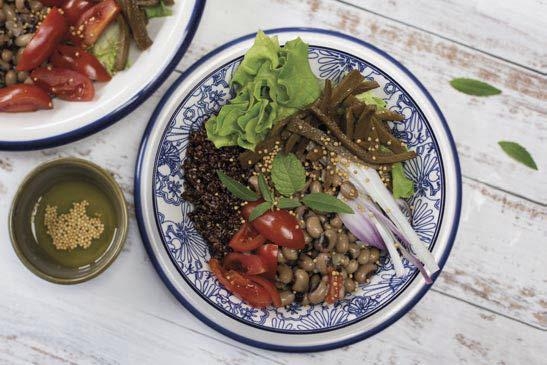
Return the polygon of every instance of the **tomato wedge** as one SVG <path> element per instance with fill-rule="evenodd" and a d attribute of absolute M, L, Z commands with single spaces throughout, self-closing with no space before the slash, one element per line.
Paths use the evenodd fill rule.
<path fill-rule="evenodd" d="M 80 73 L 95 81 L 103 82 L 111 80 L 111 77 L 104 67 L 96 57 L 81 48 L 65 45 L 59 45 L 54 52 L 50 60 L 54 67 L 71 69 Z"/>
<path fill-rule="evenodd" d="M 220 263 L 217 259 L 213 258 L 211 258 L 208 263 L 211 270 L 211 271 L 217 279 L 228 291 L 233 292 L 234 288 L 230 282 L 225 276 L 225 272 Z"/>
<path fill-rule="evenodd" d="M 49 93 L 58 97 L 63 100 L 76 101 L 88 101 L 93 99 L 95 93 L 92 81 L 87 77 L 75 71 L 61 68 L 49 68 L 41 67 L 32 71 L 31 75 L 30 75 L 35 84 Z"/>
<path fill-rule="evenodd" d="M 275 307 L 281 307 L 282 305 L 280 295 L 277 289 L 274 284 L 270 281 L 263 278 L 264 277 L 256 276 L 248 276 L 249 279 L 260 285 L 265 289 L 266 289 L 270 296 L 271 296 L 272 302 Z"/>
<path fill-rule="evenodd" d="M 266 269 L 266 271 L 261 275 L 268 279 L 274 281 L 276 277 L 276 274 L 278 262 L 277 255 L 278 257 L 278 245 L 269 243 L 258 248 L 256 252 L 258 256 L 262 261 Z"/>
<path fill-rule="evenodd" d="M 259 247 L 266 242 L 266 238 L 261 235 L 248 223 L 244 223 L 239 230 L 233 237 L 230 241 L 229 246 L 233 249 L 237 251 L 242 252 L 251 251 Z"/>
<path fill-rule="evenodd" d="M 0 112 L 28 112 L 43 109 L 52 109 L 52 102 L 50 97 L 47 93 L 37 86 L 24 84 L 15 84 L 0 89 Z"/>
<path fill-rule="evenodd" d="M 325 302 L 332 304 L 341 299 L 341 290 L 343 286 L 344 278 L 335 271 L 334 271 L 329 274 L 329 286 L 327 295 L 325 299 Z"/>
<path fill-rule="evenodd" d="M 252 226 L 263 236 L 268 240 L 281 246 L 297 249 L 301 249 L 305 247 L 304 234 L 295 217 L 286 210 L 278 210 L 272 211 L 268 211 L 251 222 Z M 253 202 L 249 202 L 244 207 L 242 211 L 243 216 L 247 221 L 253 209 L 262 202 L 261 200 Z"/>
<path fill-rule="evenodd" d="M 224 268 L 228 270 L 234 270 L 245 274 L 252 275 L 257 275 L 266 272 L 266 267 L 262 261 L 259 256 L 251 254 L 246 254 L 234 252 L 231 252 L 224 258 L 223 263 Z"/>
<path fill-rule="evenodd" d="M 89 47 L 93 45 L 107 26 L 113 21 L 121 10 L 121 9 L 115 0 L 104 0 L 94 5 L 83 13 L 75 25 L 76 33 L 81 32 L 81 34 L 84 46 Z"/>
<path fill-rule="evenodd" d="M 35 68 L 47 60 L 67 31 L 67 24 L 65 19 L 60 10 L 56 8 L 51 8 L 27 46 L 26 46 L 16 67 L 16 71 L 27 71 Z"/>
<path fill-rule="evenodd" d="M 63 0 L 64 4 L 62 6 L 63 12 L 64 10 L 64 15 L 69 25 L 75 25 L 83 13 L 94 5 L 94 3 L 90 1 L 84 0 L 69 0 L 67 1 Z"/>

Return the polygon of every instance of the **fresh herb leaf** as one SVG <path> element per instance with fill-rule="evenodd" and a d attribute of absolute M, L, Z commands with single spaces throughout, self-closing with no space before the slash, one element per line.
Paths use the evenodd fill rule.
<path fill-rule="evenodd" d="M 272 207 L 272 202 L 268 201 L 265 201 L 254 208 L 249 216 L 249 220 L 250 222 L 262 215 Z"/>
<path fill-rule="evenodd" d="M 262 196 L 266 201 L 271 202 L 273 201 L 273 195 L 270 189 L 269 188 L 267 183 L 263 174 L 259 174 L 258 177 L 258 185 Z"/>
<path fill-rule="evenodd" d="M 534 160 L 528 151 L 524 147 L 519 144 L 515 142 L 507 141 L 500 141 L 498 143 L 504 152 L 512 158 L 534 170 L 538 170 L 537 166 Z"/>
<path fill-rule="evenodd" d="M 254 201 L 258 200 L 258 194 L 253 191 L 246 186 L 235 180 L 227 175 L 221 170 L 217 170 L 217 174 L 223 185 L 236 197 L 246 201 Z"/>
<path fill-rule="evenodd" d="M 372 92 L 372 90 L 370 90 L 355 96 L 359 101 L 363 102 L 367 105 L 374 105 L 376 106 L 378 110 L 382 110 L 386 109 L 387 105 L 386 100 L 385 102 L 382 98 L 375 96 Z"/>
<path fill-rule="evenodd" d="M 165 6 L 164 2 L 160 0 L 160 2 L 156 5 L 143 7 L 147 17 L 150 19 L 150 18 L 163 17 L 172 15 L 172 9 L 169 7 Z"/>
<path fill-rule="evenodd" d="M 278 202 L 278 207 L 281 209 L 290 209 L 299 207 L 301 204 L 298 199 L 293 199 L 284 197 L 280 197 L 279 201 Z"/>
<path fill-rule="evenodd" d="M 319 192 L 306 194 L 302 199 L 303 203 L 310 208 L 321 212 L 330 213 L 347 213 L 349 214 L 354 213 L 353 209 L 344 202 L 337 198 L 333 196 Z"/>
<path fill-rule="evenodd" d="M 404 172 L 402 162 L 397 163 L 393 164 L 391 172 L 392 178 L 393 195 L 395 199 L 404 198 L 410 198 L 414 193 L 414 185 L 412 181 L 406 177 Z"/>
<path fill-rule="evenodd" d="M 303 189 L 306 182 L 305 170 L 298 158 L 292 153 L 287 154 L 277 154 L 272 162 L 271 177 L 275 187 L 282 195 L 289 196 Z"/>
<path fill-rule="evenodd" d="M 480 96 L 490 96 L 500 94 L 502 91 L 484 82 L 478 80 L 466 78 L 456 78 L 450 81 L 450 83 L 455 89 L 461 92 L 469 95 Z"/>

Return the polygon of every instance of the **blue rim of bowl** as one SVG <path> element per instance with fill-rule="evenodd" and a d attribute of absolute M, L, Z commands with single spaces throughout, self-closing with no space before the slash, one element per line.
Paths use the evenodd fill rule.
<path fill-rule="evenodd" d="M 170 62 L 156 79 L 147 85 L 124 104 L 108 114 L 89 124 L 75 130 L 42 139 L 38 139 L 21 141 L 4 141 L 0 140 L 0 150 L 13 151 L 23 151 L 34 150 L 53 147 L 69 143 L 91 135 L 112 125 L 132 112 L 146 100 L 167 78 L 175 68 L 186 52 L 193 39 L 201 19 L 205 5 L 206 0 L 195 0 L 194 8 L 186 29 L 187 35 Z"/>
<path fill-rule="evenodd" d="M 313 352 L 330 350 L 356 343 L 378 333 L 393 324 L 415 306 L 433 285 L 424 285 L 416 295 L 404 306 L 376 327 L 343 340 L 321 345 L 301 346 L 286 346 L 267 343 L 246 337 L 226 329 L 205 316 L 182 296 L 171 283 L 153 252 L 152 247 L 145 228 L 143 211 L 141 207 L 141 172 L 145 156 L 145 152 L 151 132 L 164 105 L 182 82 L 197 68 L 220 52 L 236 44 L 254 37 L 257 33 L 252 33 L 233 40 L 219 47 L 205 55 L 184 72 L 179 77 L 167 91 L 158 104 L 152 115 L 143 135 L 136 164 L 134 188 L 135 210 L 140 233 L 146 250 L 155 268 L 165 285 L 184 307 L 200 320 L 210 327 L 232 339 L 248 345 L 269 350 L 287 352 Z M 459 225 L 462 200 L 462 182 L 460 164 L 455 143 L 445 118 L 432 96 L 419 80 L 403 65 L 384 51 L 364 41 L 340 32 L 318 28 L 298 27 L 286 27 L 265 30 L 265 34 L 274 33 L 296 32 L 325 34 L 348 40 L 377 53 L 389 60 L 411 79 L 423 93 L 431 104 L 440 120 L 450 145 L 454 161 L 456 183 L 456 204 L 454 217 L 452 221 L 445 224 L 451 224 L 451 229 L 447 242 L 447 247 L 439 261 L 439 266 L 442 271 L 452 248 Z M 433 279 L 434 282 L 439 276 L 440 271 Z"/>

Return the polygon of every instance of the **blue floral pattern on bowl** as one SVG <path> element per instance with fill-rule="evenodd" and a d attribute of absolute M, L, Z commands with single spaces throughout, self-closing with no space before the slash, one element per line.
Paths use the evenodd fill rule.
<path fill-rule="evenodd" d="M 193 289 L 211 304 L 229 316 L 250 325 L 272 331 L 288 333 L 305 333 L 327 331 L 345 326 L 368 317 L 387 305 L 403 291 L 417 275 L 417 271 L 409 262 L 404 261 L 405 272 L 403 277 L 396 277 L 389 257 L 382 256 L 379 271 L 368 284 L 361 285 L 356 293 L 350 294 L 334 305 L 319 304 L 312 306 L 302 306 L 294 304 L 282 309 L 255 309 L 243 303 L 224 289 L 209 271 L 207 263 L 209 256 L 206 243 L 195 229 L 188 215 L 193 207 L 182 199 L 184 172 L 181 167 L 185 156 L 189 133 L 197 128 L 230 99 L 233 94 L 229 87 L 229 80 L 242 59 L 238 58 L 216 70 L 198 84 L 186 98 L 180 102 L 163 135 L 154 168 L 154 199 L 156 219 L 165 248 L 179 272 Z M 432 248 L 439 229 L 444 196 L 443 173 L 438 145 L 423 114 L 409 95 L 393 80 L 379 69 L 363 60 L 340 51 L 321 47 L 310 47 L 309 57 L 312 68 L 318 77 L 338 81 L 348 70 L 357 69 L 366 77 L 378 81 L 383 87 L 376 91 L 388 104 L 389 109 L 405 115 L 405 122 L 389 124 L 394 134 L 405 142 L 409 148 L 417 152 L 417 158 L 404 164 L 405 173 L 414 182 L 416 193 L 408 202 L 412 210 L 412 224 L 421 239 Z"/>

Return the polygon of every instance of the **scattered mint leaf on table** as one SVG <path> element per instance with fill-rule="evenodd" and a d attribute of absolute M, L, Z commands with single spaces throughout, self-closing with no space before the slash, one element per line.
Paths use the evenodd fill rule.
<path fill-rule="evenodd" d="M 504 152 L 509 156 L 519 162 L 534 170 L 538 170 L 537 166 L 534 160 L 528 151 L 524 147 L 519 144 L 515 142 L 507 141 L 500 141 L 498 143 Z"/>
<path fill-rule="evenodd" d="M 469 95 L 478 96 L 490 96 L 500 94 L 502 91 L 484 82 L 478 80 L 467 78 L 455 78 L 449 82 L 455 89 L 461 92 Z"/>

